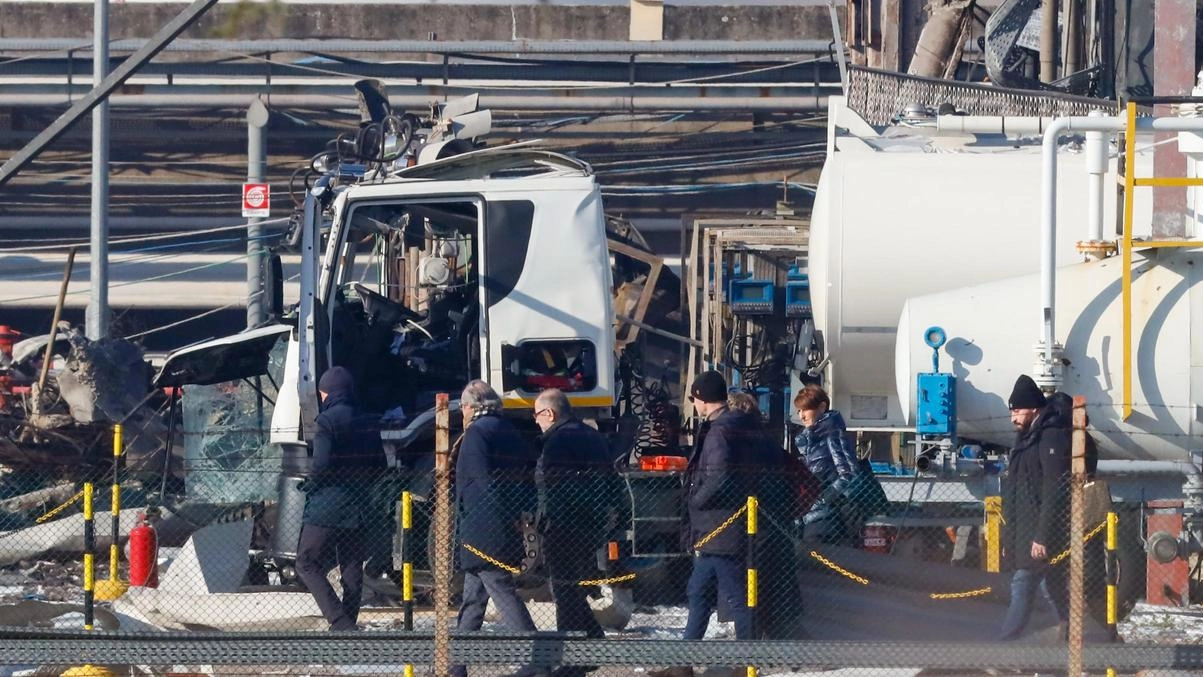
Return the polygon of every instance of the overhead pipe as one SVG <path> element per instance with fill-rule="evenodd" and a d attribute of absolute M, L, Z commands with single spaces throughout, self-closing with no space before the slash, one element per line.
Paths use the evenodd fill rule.
<path fill-rule="evenodd" d="M 936 119 L 936 129 L 938 134 L 998 134 L 1003 135 L 1042 134 L 1055 117 L 1026 116 L 947 115 L 938 115 Z"/>
<path fill-rule="evenodd" d="M 192 4 L 165 25 L 135 53 L 126 59 L 100 82 L 94 82 L 93 87 L 82 99 L 71 103 L 71 107 L 8 159 L 0 168 L 0 187 L 6 183 L 32 161 L 48 146 L 68 131 L 79 119 L 105 100 L 131 77 L 140 67 L 154 58 L 160 51 L 204 14 L 218 0 L 195 0 Z"/>
<path fill-rule="evenodd" d="M 640 41 L 618 40 L 437 40 L 326 40 L 292 39 L 242 40 L 179 39 L 166 46 L 164 51 L 185 52 L 227 52 L 250 53 L 280 52 L 320 53 L 377 52 L 457 55 L 480 54 L 581 55 L 603 54 L 616 55 L 661 54 L 695 55 L 702 54 L 828 54 L 832 52 L 832 42 L 828 40 L 695 40 Z M 87 49 L 87 43 L 79 39 L 63 38 L 2 38 L 0 42 L 0 52 L 33 51 L 37 52 L 82 51 Z M 130 52 L 144 47 L 149 41 L 137 39 L 112 40 L 108 45 L 111 52 Z"/>
<path fill-rule="evenodd" d="M 750 97 L 746 96 L 723 97 L 720 88 L 708 88 L 709 92 L 719 92 L 714 96 L 655 96 L 629 95 L 624 96 L 484 95 L 480 97 L 480 108 L 507 111 L 598 111 L 621 112 L 682 111 L 707 110 L 713 111 L 816 112 L 827 110 L 827 96 L 819 95 Z M 136 108 L 186 107 L 191 108 L 246 108 L 255 97 L 250 94 L 179 94 L 124 95 L 111 96 L 108 101 L 112 107 Z M 313 110 L 354 109 L 355 103 L 344 96 L 332 96 L 301 94 L 292 95 L 272 93 L 272 107 Z M 0 94 L 0 106 L 30 107 L 70 104 L 69 94 Z M 390 105 L 395 109 L 413 109 L 427 107 L 437 96 L 430 94 L 389 95 Z"/>

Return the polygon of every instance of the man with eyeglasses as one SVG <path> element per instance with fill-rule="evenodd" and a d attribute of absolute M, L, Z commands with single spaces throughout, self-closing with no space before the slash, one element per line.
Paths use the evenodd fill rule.
<path fill-rule="evenodd" d="M 534 420 L 542 432 L 541 441 L 542 448 L 536 471 L 544 538 L 543 543 L 544 560 L 556 606 L 557 630 L 562 631 L 580 631 L 592 638 L 604 638 L 604 632 L 588 605 L 584 588 L 577 582 L 597 576 L 595 552 L 605 544 L 606 531 L 615 502 L 613 490 L 616 473 L 611 462 L 608 444 L 602 434 L 574 416 L 567 396 L 559 389 L 546 389 L 535 400 Z M 553 672 L 553 677 L 582 677 L 591 667 L 564 666 Z"/>

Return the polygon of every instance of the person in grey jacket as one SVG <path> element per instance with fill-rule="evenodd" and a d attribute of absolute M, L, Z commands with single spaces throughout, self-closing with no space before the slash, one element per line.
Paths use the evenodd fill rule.
<path fill-rule="evenodd" d="M 306 493 L 302 530 L 298 545 L 297 568 L 298 575 L 315 600 L 331 630 L 355 630 L 363 588 L 363 566 L 366 556 L 366 531 L 369 519 L 362 511 L 362 499 L 369 484 L 386 464 L 376 422 L 360 412 L 356 403 L 353 378 L 347 368 L 334 367 L 323 374 L 319 382 L 321 403 L 310 466 L 311 473 L 302 486 Z M 326 579 L 326 573 L 336 561 L 340 571 L 343 593 L 341 600 Z"/>
<path fill-rule="evenodd" d="M 460 536 L 459 562 L 464 574 L 462 598 L 456 630 L 473 631 L 481 629 L 488 600 L 493 600 L 505 624 L 513 631 L 532 632 L 536 629 L 528 610 L 517 594 L 513 572 L 521 563 L 524 549 L 518 524 L 523 509 L 534 509 L 533 472 L 536 459 L 534 453 L 511 423 L 502 416 L 501 397 L 483 380 L 473 380 L 465 387 L 460 400 L 465 426 L 455 457 L 455 494 Z M 468 669 L 463 665 L 454 665 L 450 671 L 451 677 L 465 677 Z M 514 673 L 516 677 L 528 677 L 541 672 L 527 666 Z"/>

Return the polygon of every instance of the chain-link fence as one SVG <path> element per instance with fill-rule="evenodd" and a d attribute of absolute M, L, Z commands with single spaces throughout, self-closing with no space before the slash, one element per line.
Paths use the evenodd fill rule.
<path fill-rule="evenodd" d="M 45 473 L 8 474 L 0 507 L 0 615 L 6 664 L 49 675 L 86 662 L 137 674 L 461 674 L 556 673 L 621 675 L 680 666 L 786 674 L 843 668 L 963 671 L 1191 667 L 1203 659 L 1189 649 L 1203 623 L 1191 608 L 1194 558 L 1179 538 L 1188 530 L 1180 497 L 1113 502 L 1104 479 L 1094 477 L 1089 445 L 1068 420 L 1058 420 L 1055 435 L 981 461 L 977 472 L 893 471 L 864 462 L 838 485 L 813 476 L 794 449 L 781 449 L 753 427 L 727 437 L 720 454 L 632 458 L 582 423 L 561 421 L 542 436 L 531 410 L 479 417 L 464 432 L 454 409 L 424 437 L 365 422 L 353 432 L 376 443 L 335 449 L 322 468 L 311 445 L 272 443 L 254 399 L 213 385 L 184 408 L 182 450 L 160 468 L 128 467 L 121 452 L 139 429 L 110 430 L 96 442 L 115 452 L 111 462 L 57 483 Z"/>

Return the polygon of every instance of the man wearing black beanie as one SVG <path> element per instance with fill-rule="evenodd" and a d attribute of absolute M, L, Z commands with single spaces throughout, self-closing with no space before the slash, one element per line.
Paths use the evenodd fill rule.
<path fill-rule="evenodd" d="M 317 431 L 314 436 L 309 478 L 302 485 L 306 498 L 298 547 L 297 564 L 298 575 L 315 600 L 332 631 L 356 631 L 363 586 L 363 567 L 367 552 L 367 537 L 370 515 L 365 515 L 360 499 L 363 488 L 386 463 L 379 435 L 379 425 L 359 411 L 354 394 L 354 380 L 347 368 L 336 366 L 325 372 L 319 381 L 321 411 L 316 419 Z M 335 563 L 339 567 L 343 591 L 341 599 L 327 580 L 327 572 Z"/>
<path fill-rule="evenodd" d="M 691 575 L 687 583 L 688 615 L 682 639 L 699 640 L 703 638 L 714 608 L 715 593 L 725 604 L 734 622 L 736 640 L 752 639 L 753 619 L 746 601 L 745 555 L 746 539 L 744 532 L 727 521 L 744 506 L 756 477 L 746 465 L 750 459 L 749 441 L 753 439 L 745 428 L 743 415 L 727 408 L 728 391 L 726 381 L 721 373 L 711 370 L 697 375 L 693 381 L 688 398 L 702 422 L 694 439 L 694 449 L 687 466 L 685 501 L 688 520 L 683 536 L 693 555 Z M 650 672 L 649 677 L 694 677 L 692 666 L 675 666 Z"/>
<path fill-rule="evenodd" d="M 1022 374 L 1017 380 L 1008 401 L 1011 421 L 1017 431 L 1016 441 L 1012 449 L 1002 487 L 1003 514 L 1005 525 L 1003 535 L 1003 553 L 1014 572 L 1011 583 L 1011 601 L 1000 635 L 1001 640 L 1019 639 L 1027 625 L 1037 592 L 1042 589 L 1053 604 L 1064 628 L 1068 615 L 1067 566 L 1063 563 L 1054 565 L 1049 562 L 1067 547 L 1069 514 L 1068 503 L 1072 431 L 1071 420 L 1064 409 L 1049 405 L 1047 398 L 1031 377 Z"/>

